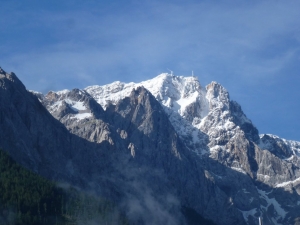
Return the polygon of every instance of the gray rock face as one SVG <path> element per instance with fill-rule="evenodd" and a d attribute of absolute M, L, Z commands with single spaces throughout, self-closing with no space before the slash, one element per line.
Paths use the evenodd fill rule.
<path fill-rule="evenodd" d="M 292 156 L 294 153 L 287 143 L 285 143 L 282 139 L 271 137 L 273 136 L 267 135 L 262 135 L 261 137 L 259 146 L 263 149 L 267 149 L 273 153 L 273 154 L 282 159 L 288 158 Z"/>
<path fill-rule="evenodd" d="M 99 147 L 93 143 L 85 140 L 71 133 L 58 121 L 49 113 L 34 95 L 26 90 L 24 86 L 15 75 L 2 72 L 0 79 L 1 86 L 0 91 L 0 147 L 9 152 L 14 159 L 26 167 L 49 178 L 57 180 L 67 180 L 73 183 L 83 184 L 89 168 L 84 166 L 89 165 L 90 161 L 95 159 L 95 153 Z M 105 150 L 109 147 L 104 144 L 100 147 Z"/>
<path fill-rule="evenodd" d="M 115 200 L 136 224 L 185 224 L 180 211 L 181 206 L 189 207 L 204 217 L 213 221 L 217 224 L 258 224 L 258 217 L 262 218 L 264 224 L 296 224 L 300 209 L 300 179 L 299 168 L 300 144 L 270 135 L 258 136 L 257 130 L 236 102 L 230 100 L 228 92 L 219 84 L 213 82 L 204 90 L 195 78 L 187 78 L 164 75 L 154 79 L 156 86 L 149 81 L 143 83 L 150 89 L 117 83 L 103 87 L 89 88 L 85 91 L 76 89 L 71 91 L 51 92 L 45 95 L 27 92 L 23 85 L 13 73 L 8 74 L 1 69 L 0 74 L 0 147 L 7 150 L 19 163 L 52 179 L 69 182 Z M 99 103 L 105 103 L 105 111 Z M 109 98 L 110 94 L 118 100 Z"/>
<path fill-rule="evenodd" d="M 289 206 L 293 205 L 293 208 L 299 208 L 299 205 L 292 199 L 299 199 L 298 190 L 289 189 L 291 195 L 283 200 L 282 195 L 284 196 L 282 188 L 286 190 L 285 185 L 296 184 L 299 177 L 299 162 L 297 144 L 293 142 L 293 151 L 290 143 L 279 138 L 275 139 L 266 135 L 259 138 L 257 130 L 243 112 L 238 104 L 230 100 L 229 95 L 225 89 L 215 82 L 207 86 L 207 96 L 211 110 L 201 123 L 200 129 L 209 135 L 209 144 L 211 157 L 227 167 L 250 176 L 254 183 L 259 198 L 255 197 L 254 191 L 250 192 L 252 201 L 259 200 L 255 208 L 249 204 L 247 210 L 240 208 L 246 220 L 250 225 L 252 219 L 259 216 L 263 217 L 264 224 L 294 224 L 293 220 L 299 216 L 296 212 L 290 219 L 288 215 L 292 214 Z M 233 181 L 234 184 L 238 183 Z"/>
<path fill-rule="evenodd" d="M 100 143 L 107 140 L 110 144 L 113 144 L 113 141 L 110 135 L 111 132 L 108 124 L 103 121 L 103 118 L 105 118 L 104 111 L 100 105 L 86 92 L 78 89 L 74 89 L 71 91 L 67 91 L 58 93 L 50 92 L 46 95 L 40 99 L 41 101 L 53 116 L 67 127 L 70 132 L 93 142 Z"/>

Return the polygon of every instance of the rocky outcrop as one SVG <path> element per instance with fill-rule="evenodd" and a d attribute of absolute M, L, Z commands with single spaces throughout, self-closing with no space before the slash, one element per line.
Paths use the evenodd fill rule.
<path fill-rule="evenodd" d="M 294 153 L 288 144 L 286 143 L 281 139 L 280 138 L 265 134 L 261 136 L 259 145 L 261 149 L 266 149 L 268 150 L 278 157 L 282 159 L 289 158 L 293 155 L 294 155 Z"/>

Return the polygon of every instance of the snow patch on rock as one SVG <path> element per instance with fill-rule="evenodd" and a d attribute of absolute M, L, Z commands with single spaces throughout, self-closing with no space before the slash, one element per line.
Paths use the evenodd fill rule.
<path fill-rule="evenodd" d="M 292 181 L 290 181 L 284 182 L 276 185 L 276 187 L 284 187 L 289 185 L 293 185 L 292 186 L 296 184 L 300 183 L 300 177 Z"/>
<path fill-rule="evenodd" d="M 256 212 L 257 214 L 257 210 L 258 209 L 254 208 L 248 211 L 244 211 L 240 210 L 241 211 L 246 222 L 248 225 L 249 216 L 255 217 Z"/>
<path fill-rule="evenodd" d="M 261 190 L 257 188 L 257 190 L 261 198 L 262 198 L 267 202 L 267 206 L 265 206 L 261 205 L 261 208 L 264 208 L 267 212 L 268 207 L 271 205 L 273 205 L 274 209 L 275 210 L 277 215 L 276 218 L 276 224 L 281 224 L 277 222 L 280 219 L 284 219 L 287 213 L 281 206 L 275 198 L 269 198 L 268 195 L 272 193 L 271 192 L 267 193 L 266 191 Z M 274 219 L 273 223 L 275 221 Z"/>
<path fill-rule="evenodd" d="M 74 116 L 71 116 L 71 118 L 74 118 L 78 120 L 81 120 L 92 117 L 93 115 L 90 113 L 77 113 L 79 114 L 75 114 Z"/>

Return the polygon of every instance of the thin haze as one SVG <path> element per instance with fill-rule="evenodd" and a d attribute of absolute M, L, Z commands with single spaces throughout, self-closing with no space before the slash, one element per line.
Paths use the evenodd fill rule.
<path fill-rule="evenodd" d="M 299 81 L 300 57 L 300 1 L 294 1 L 192 1 L 96 1 L 92 0 L 82 1 L 71 0 L 59 1 L 25 1 L 1 0 L 0 66 L 5 70 L 15 72 L 28 88 L 45 93 L 51 90 L 81 88 L 95 84 L 102 85 L 118 80 L 125 82 L 138 82 L 152 78 L 170 68 L 177 75 L 190 76 L 192 69 L 204 86 L 214 80 L 222 84 L 229 92 L 232 99 L 240 103 L 244 111 L 262 133 L 272 133 L 287 139 L 300 140 L 300 122 L 299 118 L 300 102 Z"/>

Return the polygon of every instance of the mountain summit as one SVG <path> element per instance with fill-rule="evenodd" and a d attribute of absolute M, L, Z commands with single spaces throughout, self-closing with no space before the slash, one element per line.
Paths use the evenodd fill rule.
<path fill-rule="evenodd" d="M 175 76 L 171 74 L 162 74 L 150 80 L 139 83 L 127 83 L 116 82 L 102 86 L 90 86 L 83 90 L 75 89 L 55 92 L 51 91 L 45 95 L 34 92 L 28 92 L 15 75 L 2 71 L 0 77 L 0 102 L 1 110 L 0 127 L 1 131 L 0 146 L 5 149 L 18 161 L 25 166 L 49 178 L 71 183 L 109 198 L 118 204 L 133 224 L 257 224 L 259 216 L 265 224 L 297 224 L 299 220 L 300 203 L 300 142 L 290 141 L 269 134 L 261 135 L 244 113 L 238 103 L 231 100 L 228 91 L 220 84 L 212 82 L 204 88 L 196 77 Z"/>

